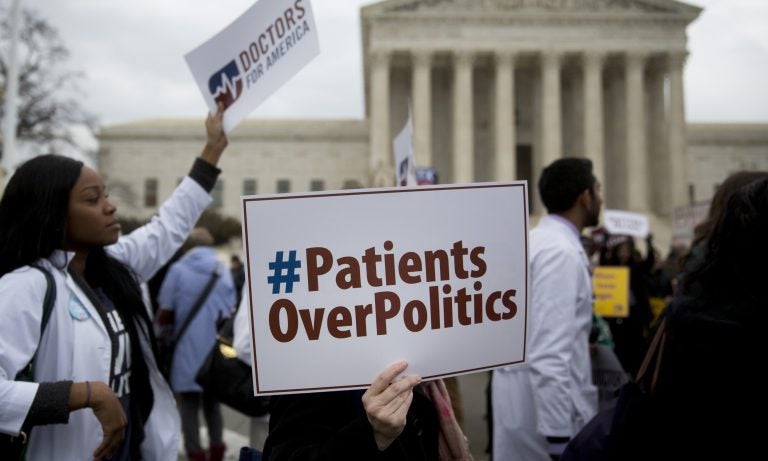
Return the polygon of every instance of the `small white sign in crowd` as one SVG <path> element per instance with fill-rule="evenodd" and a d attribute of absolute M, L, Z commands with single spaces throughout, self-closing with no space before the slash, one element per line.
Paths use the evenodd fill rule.
<path fill-rule="evenodd" d="M 395 164 L 396 185 L 403 186 L 412 186 L 417 184 L 415 161 L 412 144 L 413 135 L 412 116 L 409 111 L 409 116 L 405 124 L 402 129 L 393 140 L 392 144 Z"/>
<path fill-rule="evenodd" d="M 625 235 L 642 238 L 648 237 L 649 232 L 649 221 L 647 216 L 642 214 L 624 211 L 614 210 L 605 210 L 604 217 L 605 228 L 610 234 Z"/>

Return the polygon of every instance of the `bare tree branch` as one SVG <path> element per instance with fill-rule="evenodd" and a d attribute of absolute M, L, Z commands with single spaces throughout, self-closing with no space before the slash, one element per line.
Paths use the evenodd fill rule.
<path fill-rule="evenodd" d="M 66 63 L 70 55 L 57 30 L 35 11 L 23 10 L 17 54 L 19 58 L 19 92 L 18 121 L 16 132 L 18 139 L 34 144 L 36 152 L 56 152 L 57 146 L 66 145 L 78 148 L 72 130 L 80 125 L 92 134 L 98 129 L 96 117 L 84 109 L 77 98 L 83 94 L 79 85 L 83 78 L 83 73 L 67 69 Z M 8 66 L 4 59 L 8 55 L 10 26 L 7 11 L 0 9 L 0 119 L 3 115 Z"/>

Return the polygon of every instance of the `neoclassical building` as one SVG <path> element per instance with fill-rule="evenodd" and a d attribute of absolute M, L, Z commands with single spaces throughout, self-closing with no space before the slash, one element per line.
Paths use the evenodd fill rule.
<path fill-rule="evenodd" d="M 223 213 L 240 218 L 239 195 L 394 185 L 392 140 L 412 112 L 414 132 L 413 144 L 417 166 L 435 167 L 440 184 L 525 179 L 533 186 L 542 167 L 561 156 L 590 157 L 602 184 L 607 207 L 647 213 L 661 242 L 668 242 L 673 207 L 710 198 L 715 186 L 731 171 L 718 170 L 718 165 L 745 165 L 768 170 L 768 132 L 765 125 L 689 127 L 685 120 L 683 74 L 687 53 L 686 29 L 702 9 L 673 0 L 387 0 L 364 7 L 361 12 L 367 117 L 363 120 L 313 121 L 244 121 L 234 131 L 222 165 L 224 173 L 216 192 L 216 204 Z M 99 167 L 116 187 L 113 194 L 125 215 L 148 217 L 175 186 L 204 141 L 201 121 L 144 121 L 105 128 L 100 136 Z M 542 214 L 536 192 L 532 194 L 531 213 Z M 689 130 L 696 134 L 694 144 L 688 142 Z M 750 143 L 740 141 L 746 129 Z"/>
<path fill-rule="evenodd" d="M 687 183 L 671 179 L 687 177 L 683 85 L 683 68 L 687 52 L 686 28 L 702 10 L 680 2 L 663 0 L 458 0 L 431 1 L 390 0 L 363 8 L 362 18 L 368 116 L 371 122 L 371 167 L 374 185 L 388 184 L 392 175 L 390 144 L 394 128 L 400 129 L 411 105 L 414 119 L 414 147 L 417 165 L 434 166 L 447 183 L 537 178 L 542 167 L 564 155 L 588 157 L 593 161 L 597 175 L 603 181 L 607 206 L 669 217 L 673 206 L 687 203 Z M 533 213 L 541 212 L 541 207 L 534 204 Z"/>

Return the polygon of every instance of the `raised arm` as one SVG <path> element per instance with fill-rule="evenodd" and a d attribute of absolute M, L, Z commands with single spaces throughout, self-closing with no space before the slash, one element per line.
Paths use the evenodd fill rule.
<path fill-rule="evenodd" d="M 206 122 L 207 141 L 200 155 L 196 158 L 188 177 L 184 178 L 169 198 L 164 202 L 156 216 L 147 224 L 137 229 L 108 248 L 109 254 L 130 266 L 141 282 L 148 280 L 161 266 L 167 262 L 184 242 L 202 213 L 212 200 L 210 194 L 221 171 L 216 167 L 228 143 L 223 127 L 223 106 L 219 106 L 217 113 L 208 115 Z"/>

